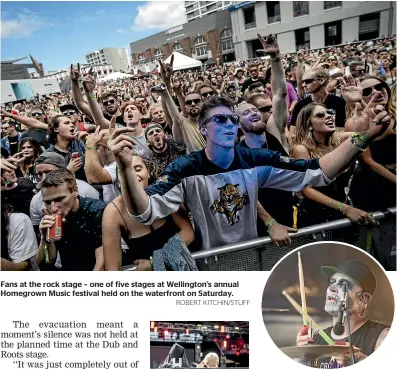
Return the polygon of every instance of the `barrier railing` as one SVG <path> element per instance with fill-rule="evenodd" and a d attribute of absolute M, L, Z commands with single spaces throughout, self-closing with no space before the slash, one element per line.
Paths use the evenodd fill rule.
<path fill-rule="evenodd" d="M 339 241 L 351 243 L 351 240 L 347 241 L 341 231 L 353 225 L 349 219 L 341 219 L 325 223 L 315 225 L 300 229 L 295 233 L 289 234 L 293 245 L 285 247 L 273 245 L 270 237 L 265 237 L 237 243 L 206 250 L 195 252 L 193 255 L 200 270 L 214 271 L 225 270 L 270 270 L 280 258 L 295 248 L 311 242 L 320 241 Z M 383 241 L 391 243 L 391 252 L 395 254 L 395 223 L 396 207 L 392 207 L 383 212 L 379 211 L 372 214 L 376 221 L 383 221 L 380 226 L 391 230 L 392 239 Z M 356 240 L 353 244 L 363 249 L 367 249 L 368 244 L 367 227 L 358 228 Z M 395 270 L 395 265 L 390 268 Z"/>

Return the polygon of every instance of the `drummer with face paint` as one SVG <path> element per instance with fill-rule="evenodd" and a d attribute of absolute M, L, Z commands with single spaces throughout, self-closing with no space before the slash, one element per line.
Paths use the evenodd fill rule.
<path fill-rule="evenodd" d="M 325 311 L 333 317 L 333 325 L 324 330 L 327 335 L 331 337 L 334 342 L 348 342 L 347 324 L 343 324 L 343 333 L 339 332 L 340 334 L 335 333 L 339 310 L 344 297 L 344 285 L 346 290 L 346 299 L 348 298 L 350 319 L 351 339 L 351 344 L 360 350 L 354 353 L 356 363 L 362 360 L 373 353 L 380 345 L 388 334 L 390 327 L 367 319 L 366 316 L 366 311 L 373 298 L 376 287 L 376 280 L 370 268 L 362 262 L 354 260 L 350 260 L 341 264 L 337 267 L 327 266 L 323 266 L 322 270 L 325 275 L 330 278 L 328 287 L 326 292 L 325 307 Z M 325 369 L 344 367 L 350 365 L 350 360 L 349 356 L 343 357 L 319 359 L 318 367 Z M 297 336 L 297 345 L 302 346 L 308 344 L 309 336 L 301 334 L 301 331 Z M 319 335 L 314 335 L 314 344 L 319 345 L 327 345 L 326 341 Z"/>

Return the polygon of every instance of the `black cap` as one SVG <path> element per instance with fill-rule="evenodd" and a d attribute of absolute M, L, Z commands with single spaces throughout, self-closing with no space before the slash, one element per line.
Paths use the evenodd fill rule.
<path fill-rule="evenodd" d="M 77 107 L 71 104 L 66 104 L 59 107 L 59 108 L 62 113 L 66 112 L 64 111 L 72 110 L 76 111 L 77 114 L 78 112 L 78 111 Z"/>
<path fill-rule="evenodd" d="M 329 266 L 321 266 L 322 272 L 330 278 L 337 273 L 342 273 L 347 275 L 356 281 L 361 287 L 364 291 L 372 295 L 375 291 L 376 287 L 376 280 L 370 268 L 365 264 L 359 261 L 355 260 L 349 260 L 344 262 L 337 267 Z"/>

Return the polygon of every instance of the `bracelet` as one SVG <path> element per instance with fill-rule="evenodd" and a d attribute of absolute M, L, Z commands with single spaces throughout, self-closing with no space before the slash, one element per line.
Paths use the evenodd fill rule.
<path fill-rule="evenodd" d="M 350 207 L 349 205 L 346 205 L 346 210 L 344 211 L 342 211 L 342 215 L 345 216 Z"/>
<path fill-rule="evenodd" d="M 149 260 L 149 264 L 152 270 L 153 270 L 153 257 L 151 256 Z"/>
<path fill-rule="evenodd" d="M 343 204 L 340 202 L 339 201 L 338 207 L 338 211 L 342 213 Z"/>
<path fill-rule="evenodd" d="M 269 232 L 271 229 L 273 225 L 277 223 L 277 221 L 273 218 L 269 223 L 267 226 L 267 231 Z"/>
<path fill-rule="evenodd" d="M 351 143 L 357 147 L 357 149 L 363 152 L 365 151 L 368 146 L 368 137 L 364 135 L 358 134 L 360 133 L 355 132 L 351 138 Z M 358 142 L 361 141 L 361 143 Z"/>
<path fill-rule="evenodd" d="M 85 146 L 85 150 L 88 151 L 92 150 L 90 151 L 95 151 L 98 149 L 96 147 L 90 146 Z"/>
<path fill-rule="evenodd" d="M 91 100 L 96 100 L 96 99 L 95 95 L 87 95 L 88 99 Z"/>
<path fill-rule="evenodd" d="M 49 243 L 43 238 L 41 238 L 41 242 L 40 243 L 44 245 L 44 251 L 45 259 L 45 263 L 48 264 L 50 263 L 49 254 Z"/>

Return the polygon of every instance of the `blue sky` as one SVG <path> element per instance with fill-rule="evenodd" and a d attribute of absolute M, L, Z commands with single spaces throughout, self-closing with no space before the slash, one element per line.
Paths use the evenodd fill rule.
<path fill-rule="evenodd" d="M 183 1 L 173 2 L 132 2 L 84 1 L 66 2 L 62 1 L 44 2 L 27 2 L 17 1 L 7 2 L 1 1 L 1 59 L 5 60 L 32 55 L 37 61 L 42 63 L 45 71 L 64 68 L 72 63 L 85 62 L 84 54 L 103 47 L 110 47 L 127 48 L 130 55 L 129 43 L 185 22 Z"/>

